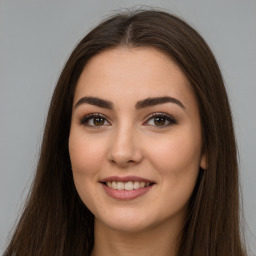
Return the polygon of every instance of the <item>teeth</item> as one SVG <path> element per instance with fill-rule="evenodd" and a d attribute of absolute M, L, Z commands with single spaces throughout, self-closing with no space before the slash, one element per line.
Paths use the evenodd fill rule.
<path fill-rule="evenodd" d="M 114 189 L 117 189 L 117 182 L 113 181 L 113 182 L 107 182 L 111 184 L 112 183 L 112 186 L 108 186 Z M 107 183 L 107 185 L 108 185 L 108 184 Z"/>
<path fill-rule="evenodd" d="M 131 181 L 124 183 L 124 186 L 125 190 L 133 190 L 133 182 Z"/>
<path fill-rule="evenodd" d="M 117 189 L 120 190 L 124 190 L 125 186 L 126 185 L 122 182 L 117 182 Z"/>
<path fill-rule="evenodd" d="M 114 181 L 109 181 L 105 184 L 109 187 L 113 189 L 120 190 L 133 190 L 149 186 L 151 184 L 148 182 L 144 182 L 134 181 L 136 182 L 130 181 L 126 182 Z"/>
<path fill-rule="evenodd" d="M 140 182 L 136 181 L 133 183 L 133 189 L 139 189 L 140 187 Z"/>

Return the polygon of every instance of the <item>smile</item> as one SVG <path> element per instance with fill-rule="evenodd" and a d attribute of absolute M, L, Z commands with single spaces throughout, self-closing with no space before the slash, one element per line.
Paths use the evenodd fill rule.
<path fill-rule="evenodd" d="M 105 192 L 111 197 L 115 199 L 124 200 L 130 200 L 141 196 L 146 193 L 150 191 L 151 189 L 156 183 L 152 181 L 143 178 L 132 176 L 120 177 L 116 176 L 112 176 L 105 179 L 100 182 L 102 185 Z"/>
<path fill-rule="evenodd" d="M 147 187 L 151 184 L 150 182 L 146 182 L 134 181 L 136 182 L 130 181 L 126 182 L 116 181 L 109 181 L 105 183 L 108 187 L 117 190 L 128 190 L 126 191 L 136 190 L 142 188 Z"/>

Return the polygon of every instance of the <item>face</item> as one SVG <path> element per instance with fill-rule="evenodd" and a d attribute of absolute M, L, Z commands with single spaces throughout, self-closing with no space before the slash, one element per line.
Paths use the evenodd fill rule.
<path fill-rule="evenodd" d="M 134 49 L 120 48 L 108 50 L 92 58 L 85 67 L 80 77 L 75 91 L 69 142 L 69 150 L 75 186 L 82 200 L 94 215 L 96 222 L 116 230 L 125 231 L 136 231 L 145 230 L 163 224 L 167 226 L 184 220 L 189 199 L 195 186 L 200 165 L 205 168 L 205 157 L 201 154 L 202 142 L 199 112 L 196 100 L 192 90 L 186 78 L 180 69 L 168 56 L 153 48 L 138 48 Z"/>

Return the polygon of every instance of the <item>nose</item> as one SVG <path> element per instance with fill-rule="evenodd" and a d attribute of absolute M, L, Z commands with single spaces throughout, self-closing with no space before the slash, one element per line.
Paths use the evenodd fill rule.
<path fill-rule="evenodd" d="M 132 127 L 128 128 L 129 127 L 125 127 L 118 129 L 114 132 L 112 141 L 110 147 L 108 156 L 108 160 L 112 163 L 113 163 L 123 168 L 128 166 L 135 165 L 141 162 L 143 158 L 143 154 L 142 154 L 140 142 L 137 134 L 137 136 L 136 137 L 136 132 Z"/>

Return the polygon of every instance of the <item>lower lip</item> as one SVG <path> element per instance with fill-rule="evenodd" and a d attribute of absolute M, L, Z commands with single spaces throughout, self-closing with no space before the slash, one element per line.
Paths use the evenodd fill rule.
<path fill-rule="evenodd" d="M 141 196 L 148 192 L 154 186 L 152 185 L 145 187 L 133 190 L 119 190 L 113 189 L 102 183 L 102 185 L 106 193 L 113 198 L 123 200 L 130 200 Z"/>

